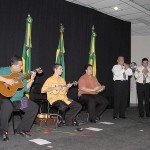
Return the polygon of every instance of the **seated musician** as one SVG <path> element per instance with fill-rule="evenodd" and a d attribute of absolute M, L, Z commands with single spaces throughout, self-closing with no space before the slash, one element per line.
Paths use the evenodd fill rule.
<path fill-rule="evenodd" d="M 98 81 L 96 77 L 93 76 L 93 69 L 92 65 L 89 64 L 85 66 L 85 74 L 79 78 L 81 79 L 78 80 L 78 92 L 79 102 L 83 105 L 87 105 L 88 107 L 89 116 L 89 120 L 91 123 L 95 123 L 99 120 L 101 115 L 104 111 L 108 104 L 108 103 L 107 99 L 100 95 L 98 93 L 103 90 L 104 86 L 101 86 L 101 85 Z"/>
<path fill-rule="evenodd" d="M 38 105 L 33 102 L 25 97 L 22 96 L 24 96 L 24 92 L 28 92 L 34 81 L 36 74 L 35 72 L 32 72 L 30 81 L 27 84 L 26 78 L 25 80 L 19 82 L 23 83 L 24 88 L 18 89 L 16 86 L 16 89 L 13 96 L 9 97 L 6 97 L 2 96 L 0 99 L 0 131 L 2 138 L 3 141 L 7 141 L 9 140 L 8 133 L 8 123 L 13 110 L 17 110 L 20 109 L 24 112 L 25 112 L 24 116 L 16 130 L 15 134 L 18 135 L 25 136 L 23 137 L 28 137 L 31 135 L 27 132 L 29 132 L 31 128 L 35 118 L 38 110 Z M 17 74 L 20 76 L 22 76 L 21 70 L 22 72 L 22 67 L 23 63 L 22 62 L 22 58 L 17 56 L 15 56 L 11 58 L 9 67 L 1 67 L 0 70 L 0 93 L 3 95 L 3 94 L 6 96 L 8 94 L 8 90 L 12 90 L 12 86 L 14 88 L 15 84 L 18 85 L 15 82 L 13 75 L 12 78 L 8 78 L 10 74 L 11 75 Z"/>
<path fill-rule="evenodd" d="M 60 77 L 63 71 L 62 68 L 63 67 L 59 64 L 55 64 L 53 67 L 54 74 L 46 80 L 41 90 L 42 93 L 47 93 L 47 98 L 50 104 L 54 106 L 59 109 L 62 113 L 66 112 L 65 115 L 65 125 L 78 125 L 78 123 L 74 124 L 73 123 L 74 120 L 76 116 L 81 109 L 81 105 L 78 103 L 67 97 L 67 92 L 69 88 L 70 88 L 72 84 L 68 83 L 67 86 L 65 80 L 61 77 Z"/>

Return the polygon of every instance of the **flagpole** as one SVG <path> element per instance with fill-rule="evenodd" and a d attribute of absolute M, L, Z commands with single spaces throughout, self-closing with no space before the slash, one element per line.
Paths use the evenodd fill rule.
<path fill-rule="evenodd" d="M 93 24 L 92 28 L 92 32 L 94 32 L 94 28 L 95 29 Z"/>

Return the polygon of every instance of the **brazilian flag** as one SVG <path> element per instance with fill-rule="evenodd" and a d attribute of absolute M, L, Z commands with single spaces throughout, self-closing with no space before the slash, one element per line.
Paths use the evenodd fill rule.
<path fill-rule="evenodd" d="M 96 33 L 94 31 L 94 25 L 92 28 L 91 40 L 90 47 L 89 58 L 88 63 L 92 65 L 93 67 L 93 76 L 97 77 L 96 76 L 96 59 L 95 46 Z"/>
<path fill-rule="evenodd" d="M 23 61 L 23 74 L 25 74 L 31 71 L 31 51 L 32 45 L 31 40 L 31 36 L 32 22 L 33 20 L 29 14 L 26 20 L 26 30 L 25 39 L 23 47 L 22 59 Z"/>
<path fill-rule="evenodd" d="M 61 76 L 65 79 L 65 66 L 64 55 L 65 51 L 64 46 L 64 41 L 63 36 L 64 28 L 62 24 L 60 26 L 60 37 L 58 47 L 56 53 L 56 58 L 55 63 L 61 64 L 63 69 L 63 72 Z"/>

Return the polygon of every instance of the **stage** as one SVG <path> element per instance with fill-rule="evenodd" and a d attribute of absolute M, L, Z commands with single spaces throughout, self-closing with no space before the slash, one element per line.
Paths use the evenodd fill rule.
<path fill-rule="evenodd" d="M 54 126 L 52 125 L 45 127 L 39 127 L 38 125 L 34 124 L 30 133 L 33 135 L 29 138 L 25 138 L 18 135 L 13 135 L 12 127 L 12 123 L 10 120 L 9 129 L 9 136 L 10 140 L 7 142 L 0 141 L 0 150 L 46 150 L 50 149 L 59 150 L 150 150 L 150 118 L 138 118 L 138 112 L 137 108 L 127 108 L 127 119 L 118 119 L 116 120 L 112 119 L 112 109 L 107 109 L 102 116 L 100 121 L 96 124 L 84 122 L 81 118 L 78 118 L 82 125 L 79 126 L 83 128 L 83 131 L 76 131 L 77 127 L 69 127 L 65 126 L 54 129 Z M 20 118 L 15 117 L 15 122 L 19 122 Z"/>

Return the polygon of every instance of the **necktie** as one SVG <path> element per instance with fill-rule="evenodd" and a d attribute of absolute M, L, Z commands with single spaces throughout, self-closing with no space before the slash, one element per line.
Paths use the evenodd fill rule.
<path fill-rule="evenodd" d="M 123 79 L 126 80 L 126 75 L 124 71 L 123 75 Z"/>
<path fill-rule="evenodd" d="M 146 82 L 146 79 L 147 77 L 144 73 L 143 76 L 143 84 L 147 83 Z"/>

